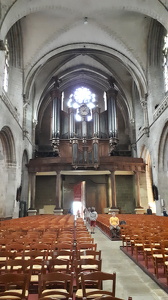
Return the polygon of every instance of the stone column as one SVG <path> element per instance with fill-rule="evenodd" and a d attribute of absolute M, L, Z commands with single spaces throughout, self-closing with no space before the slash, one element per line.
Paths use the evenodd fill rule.
<path fill-rule="evenodd" d="M 111 186 L 112 194 L 111 192 L 112 196 L 112 209 L 115 208 L 113 209 L 117 208 L 116 197 L 116 184 L 115 177 L 115 173 L 116 172 L 112 171 L 110 176 L 111 178 Z"/>
<path fill-rule="evenodd" d="M 111 179 L 111 175 L 108 175 L 108 197 L 109 205 L 110 209 L 112 206 L 112 194 Z"/>
<path fill-rule="evenodd" d="M 56 209 L 59 208 L 61 208 L 62 204 L 61 203 L 61 193 L 62 195 L 61 191 L 62 181 L 61 175 L 59 170 L 57 173 L 56 180 Z"/>
<path fill-rule="evenodd" d="M 136 207 L 139 208 L 141 207 L 140 198 L 140 191 L 139 176 L 139 172 L 135 172 L 135 177 L 136 191 Z"/>
<path fill-rule="evenodd" d="M 28 213 L 29 217 L 31 215 L 36 215 L 37 211 L 35 208 L 35 195 L 36 187 L 35 189 L 36 185 L 36 173 L 29 173 L 29 181 L 28 194 L 29 192 L 28 202 L 29 206 Z"/>
<path fill-rule="evenodd" d="M 147 98 L 148 96 L 147 93 L 143 99 L 142 98 L 140 102 L 143 110 L 144 119 L 144 123 L 143 130 L 146 135 L 147 133 L 148 138 L 149 136 L 149 122 L 148 115 L 147 102 Z"/>
<path fill-rule="evenodd" d="M 36 156 L 36 151 L 35 136 L 36 128 L 37 124 L 37 120 L 34 119 L 33 121 L 32 134 L 32 141 L 33 149 L 34 159 Z"/>
<path fill-rule="evenodd" d="M 136 204 L 135 213 L 138 214 L 144 214 L 145 211 L 143 207 L 141 207 L 140 191 L 140 187 L 139 176 L 139 172 L 137 171 L 135 171 L 135 177 L 136 193 Z"/>
<path fill-rule="evenodd" d="M 133 157 L 137 157 L 137 151 L 136 140 L 135 125 L 135 121 L 136 120 L 132 119 L 130 121 L 130 130 L 131 142 L 130 149 L 132 153 L 132 155 Z"/>

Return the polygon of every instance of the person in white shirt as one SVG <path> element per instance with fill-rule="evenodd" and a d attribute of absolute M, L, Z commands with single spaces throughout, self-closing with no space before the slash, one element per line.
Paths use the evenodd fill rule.
<path fill-rule="evenodd" d="M 89 215 L 90 221 L 91 233 L 93 233 L 94 235 L 95 231 L 96 221 L 98 216 L 97 212 L 96 212 L 94 207 L 92 207 L 90 211 L 90 217 Z"/>

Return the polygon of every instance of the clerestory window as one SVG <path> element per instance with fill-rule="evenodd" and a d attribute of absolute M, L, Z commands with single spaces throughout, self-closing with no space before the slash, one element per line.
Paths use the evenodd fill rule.
<path fill-rule="evenodd" d="M 9 59 L 10 59 L 9 55 L 9 51 L 8 42 L 6 38 L 5 43 L 5 59 L 4 74 L 3 83 L 3 87 L 6 93 L 8 91 L 8 87 L 9 75 Z"/>
<path fill-rule="evenodd" d="M 165 92 L 168 92 L 168 33 L 164 38 L 163 54 L 163 70 L 164 78 L 165 88 Z"/>

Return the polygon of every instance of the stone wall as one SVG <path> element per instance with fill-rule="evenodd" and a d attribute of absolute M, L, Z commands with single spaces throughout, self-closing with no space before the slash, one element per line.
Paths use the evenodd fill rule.
<path fill-rule="evenodd" d="M 116 176 L 116 192 L 117 206 L 120 210 L 120 213 L 134 213 L 135 205 L 134 183 L 134 176 L 132 175 L 118 175 L 120 176 Z"/>

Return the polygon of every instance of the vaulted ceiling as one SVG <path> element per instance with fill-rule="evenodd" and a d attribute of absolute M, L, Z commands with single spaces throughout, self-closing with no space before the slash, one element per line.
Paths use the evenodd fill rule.
<path fill-rule="evenodd" d="M 121 108 L 126 106 L 130 118 L 132 118 L 133 111 L 132 94 L 133 86 L 136 86 L 139 99 L 142 99 L 147 92 L 147 84 L 146 75 L 148 38 L 151 21 L 154 19 L 161 23 L 163 26 L 168 27 L 168 22 L 166 5 L 168 5 L 168 0 L 161 1 L 153 0 L 151 6 L 151 0 L 107 0 L 103 1 L 91 0 L 32 0 L 15 0 L 10 7 L 2 0 L 2 12 L 6 14 L 4 20 L 6 22 L 1 24 L 1 37 L 2 41 L 14 24 L 18 22 L 21 29 L 23 44 L 22 54 L 23 58 L 24 80 L 24 93 L 29 101 L 33 101 L 35 114 L 37 114 L 40 106 L 53 84 L 53 77 L 60 78 L 60 89 L 65 92 L 71 90 L 75 87 L 81 85 L 87 86 L 101 92 L 107 91 L 110 87 L 109 80 L 112 76 L 115 86 L 119 92 L 119 104 Z"/>

